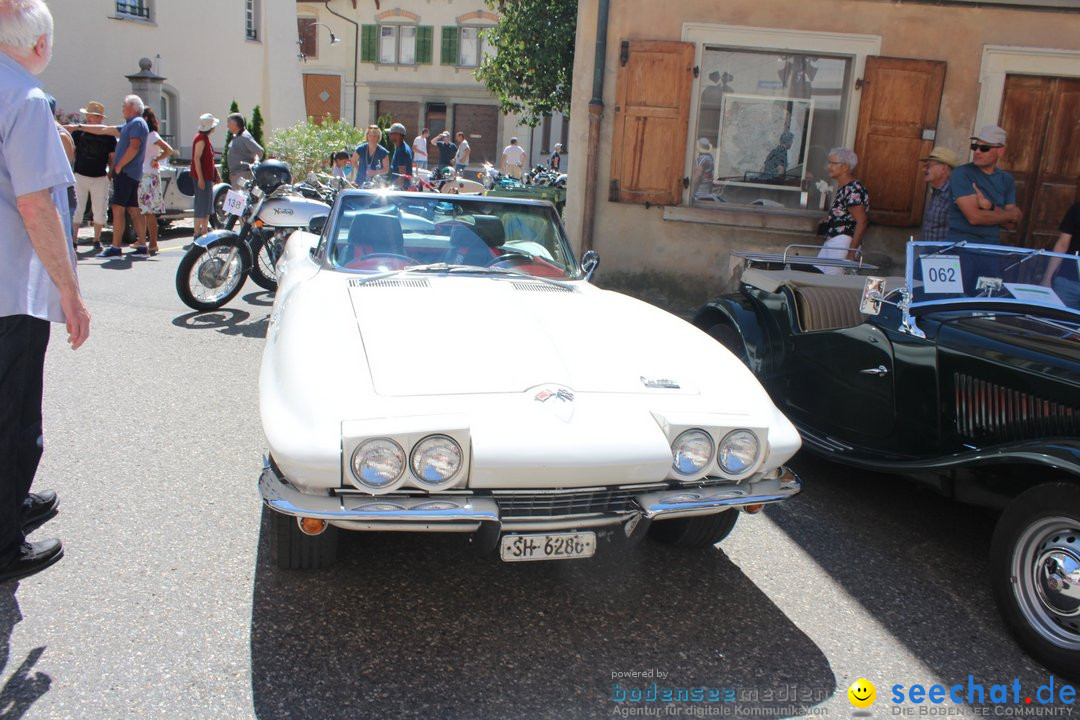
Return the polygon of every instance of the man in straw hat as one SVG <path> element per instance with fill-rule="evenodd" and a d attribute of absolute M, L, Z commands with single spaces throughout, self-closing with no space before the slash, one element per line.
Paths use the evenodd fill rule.
<path fill-rule="evenodd" d="M 71 132 L 75 147 L 74 169 L 76 197 L 75 220 L 72 231 L 72 241 L 77 244 L 77 234 L 89 200 L 92 211 L 92 220 L 94 231 L 94 249 L 101 250 L 101 231 L 107 219 L 107 207 L 109 186 L 108 177 L 108 166 L 111 156 L 115 151 L 117 139 L 111 135 L 95 134 L 76 129 Z M 96 101 L 91 101 L 78 111 L 84 115 L 84 123 L 90 125 L 101 125 L 106 118 L 104 105 Z"/>
<path fill-rule="evenodd" d="M 923 164 L 923 176 L 930 188 L 931 196 L 925 207 L 921 231 L 921 240 L 941 243 L 946 240 L 948 229 L 948 213 L 953 204 L 953 198 L 949 183 L 952 170 L 959 164 L 957 156 L 951 149 L 936 145 L 927 157 L 919 159 Z"/>
<path fill-rule="evenodd" d="M 48 567 L 63 557 L 62 543 L 54 538 L 29 542 L 26 536 L 57 513 L 58 498 L 54 492 L 29 493 L 42 453 L 42 423 L 43 367 L 50 334 L 50 322 L 66 322 L 69 345 L 77 350 L 89 336 L 90 316 L 81 298 L 70 239 L 67 187 L 75 182 L 45 96 L 35 75 L 40 74 L 52 58 L 53 19 L 43 0 L 0 0 L 0 125 L 6 129 L 0 137 L 0 311 L 0 582 L 26 577 Z"/>

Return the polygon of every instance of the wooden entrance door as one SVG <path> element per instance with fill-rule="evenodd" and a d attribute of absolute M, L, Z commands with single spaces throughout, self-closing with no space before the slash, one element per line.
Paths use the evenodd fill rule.
<path fill-rule="evenodd" d="M 1058 227 L 1066 211 L 1080 196 L 1080 121 L 1080 79 L 1007 75 L 999 124 L 1009 133 L 1006 151 L 1001 167 L 1011 173 L 1016 181 L 1017 203 L 1024 215 L 1017 231 L 1006 233 L 1007 243 L 1031 248 L 1050 248 L 1058 236 Z"/>
<path fill-rule="evenodd" d="M 867 58 L 854 148 L 859 160 L 855 174 L 867 187 L 870 197 L 870 221 L 878 224 L 894 226 L 913 226 L 921 220 L 927 189 L 919 165 L 919 158 L 926 157 L 933 146 L 946 67 L 945 62 L 871 56 Z"/>
<path fill-rule="evenodd" d="M 306 116 L 319 121 L 328 115 L 335 120 L 340 119 L 341 101 L 341 77 L 337 75 L 315 74 L 304 73 L 303 78 Z"/>
<path fill-rule="evenodd" d="M 457 131 L 464 132 L 470 147 L 470 165 L 479 165 L 486 161 L 498 166 L 501 155 L 501 149 L 497 147 L 497 136 L 499 120 L 499 110 L 495 105 L 455 104 L 453 120 L 455 128 L 455 139 Z"/>

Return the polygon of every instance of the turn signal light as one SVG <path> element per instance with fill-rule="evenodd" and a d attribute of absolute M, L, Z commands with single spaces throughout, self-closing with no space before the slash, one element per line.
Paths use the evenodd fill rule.
<path fill-rule="evenodd" d="M 749 514 L 755 514 L 759 512 L 764 508 L 765 504 L 753 504 L 751 505 L 747 505 L 743 507 L 743 511 Z"/>
<path fill-rule="evenodd" d="M 259 218 L 254 221 L 254 225 L 259 228 L 262 228 L 264 224 L 263 219 Z"/>
<path fill-rule="evenodd" d="M 317 536 L 324 532 L 327 526 L 327 521 L 322 519 L 303 517 L 305 518 L 298 518 L 298 524 L 301 531 L 305 534 L 311 536 Z"/>

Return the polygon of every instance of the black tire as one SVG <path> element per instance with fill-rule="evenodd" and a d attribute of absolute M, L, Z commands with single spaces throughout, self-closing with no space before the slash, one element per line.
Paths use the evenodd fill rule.
<path fill-rule="evenodd" d="M 180 261 L 176 276 L 176 289 L 180 298 L 187 306 L 199 311 L 208 311 L 217 309 L 224 305 L 239 293 L 244 284 L 247 274 L 245 253 L 241 250 L 238 240 L 219 242 L 207 249 L 197 245 L 191 248 Z M 216 285 L 211 273 L 222 268 L 208 266 L 207 263 L 217 260 L 222 263 L 226 261 L 222 254 L 233 248 L 237 249 L 234 261 L 239 267 L 232 268 L 224 281 Z"/>
<path fill-rule="evenodd" d="M 252 244 L 252 254 L 253 258 L 250 276 L 253 282 L 269 292 L 275 292 L 277 288 L 276 258 L 272 256 L 274 238 L 268 240 L 260 235 Z"/>
<path fill-rule="evenodd" d="M 739 511 L 732 509 L 712 515 L 654 521 L 649 528 L 649 535 L 653 540 L 679 547 L 694 548 L 705 548 L 716 544 L 728 536 L 734 527 L 738 517 Z"/>
<path fill-rule="evenodd" d="M 271 554 L 276 567 L 285 570 L 308 570 L 325 569 L 330 567 L 336 562 L 339 529 L 329 525 L 324 532 L 315 536 L 306 535 L 299 528 L 295 517 L 268 510 L 271 516 Z"/>
<path fill-rule="evenodd" d="M 1008 505 L 995 527 L 990 552 L 990 578 L 993 594 L 1006 625 L 1020 646 L 1048 668 L 1074 681 L 1080 679 L 1080 600 L 1066 591 L 1069 583 L 1064 570 L 1080 570 L 1080 486 L 1064 483 L 1049 483 L 1037 486 L 1021 494 Z"/>
<path fill-rule="evenodd" d="M 745 363 L 747 362 L 746 350 L 741 337 L 735 329 L 729 323 L 723 322 L 712 325 L 708 330 L 708 334 L 727 349 L 740 360 Z"/>
<path fill-rule="evenodd" d="M 224 203 L 229 187 L 223 186 L 214 193 L 212 200 L 212 206 L 209 220 L 212 227 L 216 229 L 225 227 L 231 214 L 224 212 Z"/>

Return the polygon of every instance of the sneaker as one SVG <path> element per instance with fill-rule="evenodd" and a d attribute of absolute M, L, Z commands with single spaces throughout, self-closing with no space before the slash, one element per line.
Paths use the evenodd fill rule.
<path fill-rule="evenodd" d="M 123 255 L 121 248 L 110 245 L 101 252 L 96 255 L 97 258 L 108 258 L 119 257 Z"/>
<path fill-rule="evenodd" d="M 131 251 L 127 254 L 132 255 L 145 257 L 149 255 L 147 246 L 132 246 Z"/>

